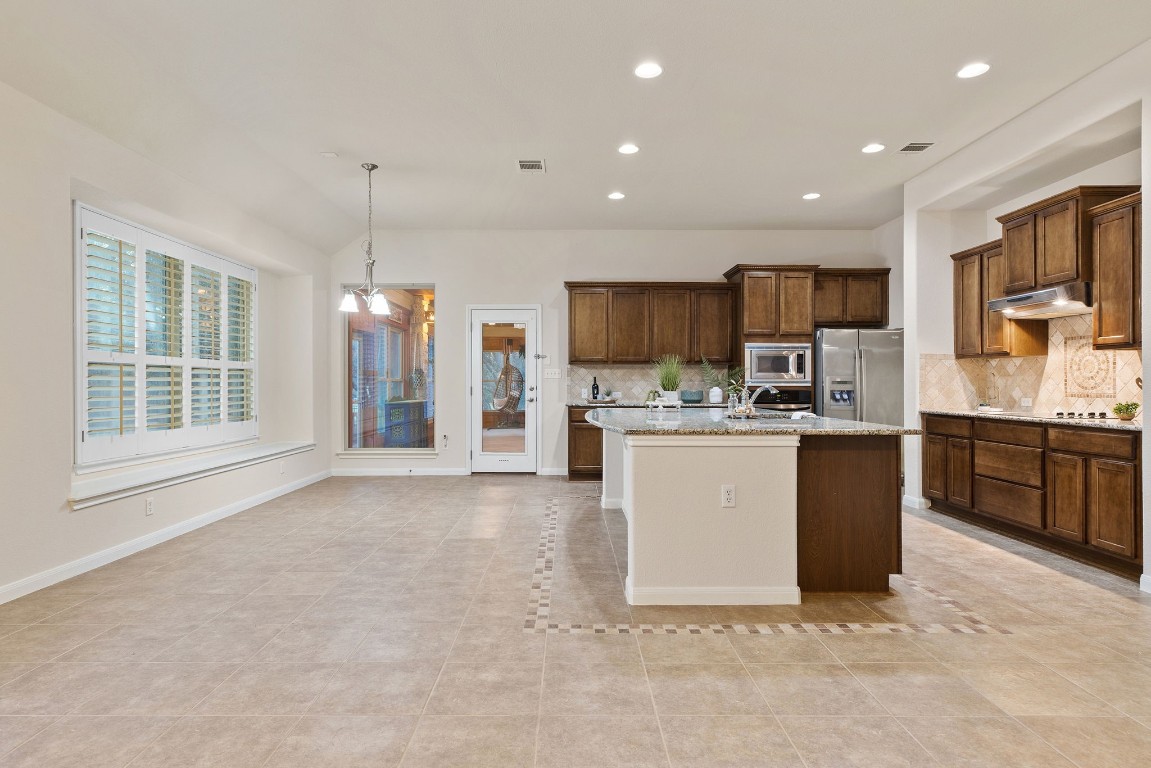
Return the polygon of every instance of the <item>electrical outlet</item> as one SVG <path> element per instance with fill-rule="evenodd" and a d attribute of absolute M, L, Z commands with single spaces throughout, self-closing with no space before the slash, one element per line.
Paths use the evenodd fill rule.
<path fill-rule="evenodd" d="M 146 504 L 145 515 L 149 516 L 153 515 L 154 511 L 154 497 L 146 497 Z"/>
<path fill-rule="evenodd" d="M 280 460 L 279 465 L 279 474 L 281 475 L 285 474 L 285 462 Z"/>
<path fill-rule="evenodd" d="M 560 369 L 549 368 L 544 370 L 544 379 L 561 379 L 561 373 Z"/>
<path fill-rule="evenodd" d="M 1021 407 L 1026 408 L 1031 408 L 1033 404 L 1032 398 L 1026 397 L 1021 398 Z"/>
<path fill-rule="evenodd" d="M 736 485 L 721 485 L 721 508 L 732 508 L 736 507 Z"/>

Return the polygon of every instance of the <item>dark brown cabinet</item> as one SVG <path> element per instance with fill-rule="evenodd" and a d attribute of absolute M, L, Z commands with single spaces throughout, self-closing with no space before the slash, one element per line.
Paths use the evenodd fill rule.
<path fill-rule="evenodd" d="M 706 359 L 711 362 L 728 363 L 738 360 L 736 349 L 734 324 L 735 295 L 731 289 L 699 289 L 693 291 L 694 313 L 695 348 L 693 358 Z"/>
<path fill-rule="evenodd" d="M 677 355 L 684 360 L 693 360 L 693 331 L 696 324 L 693 320 L 692 292 L 685 289 L 656 289 L 651 291 L 651 305 L 652 311 L 650 356 L 655 359 L 667 355 Z"/>
<path fill-rule="evenodd" d="M 997 218 L 1003 226 L 1003 242 L 1005 262 L 1005 286 L 1007 294 L 1011 295 L 1070 282 L 1093 280 L 1092 232 L 1085 214 L 1088 208 L 1137 192 L 1139 188 L 1131 186 L 1085 186 L 1072 189 Z"/>
<path fill-rule="evenodd" d="M 602 440 L 603 430 L 585 421 L 584 415 L 591 409 L 585 408 L 568 407 L 568 479 L 584 479 L 588 480 L 599 479 L 602 475 Z"/>
<path fill-rule="evenodd" d="M 609 362 L 608 328 L 610 294 L 607 288 L 578 288 L 569 290 L 569 359 L 573 362 Z"/>
<path fill-rule="evenodd" d="M 1088 461 L 1087 490 L 1087 512 L 1089 539 L 1091 545 L 1124 557 L 1134 558 L 1138 551 L 1137 533 L 1139 528 L 1136 516 L 1139 512 L 1137 464 L 1127 461 L 1093 458 Z"/>
<path fill-rule="evenodd" d="M 971 420 L 965 419 L 938 417 L 927 417 L 925 427 L 923 467 L 924 475 L 923 483 L 925 496 L 947 502 L 959 508 L 970 508 L 972 501 L 972 455 Z"/>
<path fill-rule="evenodd" d="M 777 339 L 809 340 L 814 334 L 815 266 L 799 265 L 776 266 L 758 265 L 737 265 L 725 273 L 725 278 L 739 286 L 740 317 L 740 334 L 744 341 L 769 341 Z"/>
<path fill-rule="evenodd" d="M 1089 216 L 1092 233 L 1094 272 L 1093 290 L 1094 306 L 1093 344 L 1097 348 L 1139 348 L 1141 344 L 1141 195 L 1137 194 L 1121 198 L 1091 209 Z"/>
<path fill-rule="evenodd" d="M 982 262 L 980 253 L 975 253 L 960 257 L 954 256 L 954 344 L 956 356 L 972 357 L 982 355 L 983 318 L 985 303 L 982 292 Z"/>
<path fill-rule="evenodd" d="M 609 359 L 614 362 L 645 362 L 651 359 L 650 350 L 650 295 L 648 289 L 612 288 L 610 292 L 609 331 Z"/>
<path fill-rule="evenodd" d="M 1000 312 L 992 312 L 987 309 L 987 300 L 1007 295 L 1006 285 L 1010 271 L 1003 242 L 996 240 L 952 255 L 954 278 L 954 345 L 956 357 L 997 356 L 1024 356 L 1045 355 L 1047 351 L 1047 323 L 1043 320 L 1010 321 Z"/>
<path fill-rule="evenodd" d="M 819 269 L 814 276 L 814 323 L 817 327 L 832 326 L 884 326 L 888 323 L 889 291 L 889 268 L 868 269 Z"/>
<path fill-rule="evenodd" d="M 1062 453 L 1050 452 L 1046 460 L 1047 484 L 1047 511 L 1046 530 L 1053 535 L 1083 544 L 1086 540 L 1086 458 Z"/>

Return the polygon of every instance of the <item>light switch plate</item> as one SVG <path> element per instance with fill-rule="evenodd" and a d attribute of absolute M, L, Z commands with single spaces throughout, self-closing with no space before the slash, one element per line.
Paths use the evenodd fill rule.
<path fill-rule="evenodd" d="M 544 379 L 561 379 L 561 370 L 559 369 L 549 368 L 544 370 Z"/>

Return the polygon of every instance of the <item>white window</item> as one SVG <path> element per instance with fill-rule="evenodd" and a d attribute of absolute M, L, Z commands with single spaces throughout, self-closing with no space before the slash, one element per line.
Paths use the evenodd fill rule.
<path fill-rule="evenodd" d="M 77 393 L 77 465 L 100 466 L 251 439 L 257 437 L 255 313 L 257 270 L 77 203 Z"/>

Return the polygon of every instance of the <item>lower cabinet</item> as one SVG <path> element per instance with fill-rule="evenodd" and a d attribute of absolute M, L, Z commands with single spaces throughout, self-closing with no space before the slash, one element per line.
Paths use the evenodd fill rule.
<path fill-rule="evenodd" d="M 1089 459 L 1087 469 L 1087 511 L 1089 544 L 1125 557 L 1136 558 L 1138 551 L 1137 533 L 1139 526 L 1133 510 L 1138 511 L 1138 466 L 1133 462 L 1104 459 Z"/>
<path fill-rule="evenodd" d="M 966 509 L 972 507 L 972 456 L 971 423 L 970 419 L 956 419 L 940 417 L 928 417 L 924 445 L 924 493 L 927 497 L 944 501 L 955 507 Z"/>
<path fill-rule="evenodd" d="M 600 428 L 586 422 L 584 416 L 591 408 L 568 407 L 568 473 L 569 479 L 596 480 L 602 477 L 602 432 Z"/>
<path fill-rule="evenodd" d="M 1046 461 L 1047 483 L 1047 510 L 1046 529 L 1050 534 L 1079 543 L 1086 543 L 1086 502 L 1087 458 L 1079 456 L 1053 452 L 1048 454 Z"/>

